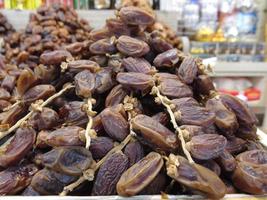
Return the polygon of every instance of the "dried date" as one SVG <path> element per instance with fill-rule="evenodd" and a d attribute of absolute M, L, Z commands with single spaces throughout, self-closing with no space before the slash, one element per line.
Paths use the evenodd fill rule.
<path fill-rule="evenodd" d="M 40 163 L 44 166 L 60 173 L 63 173 L 68 175 L 77 176 L 82 175 L 83 171 L 84 171 L 89 168 L 93 161 L 91 153 L 86 149 L 83 147 L 57 147 L 46 153 L 41 155 L 39 155 L 35 158 L 35 162 Z"/>
<path fill-rule="evenodd" d="M 153 70 L 151 65 L 148 61 L 143 58 L 139 58 L 129 57 L 128 58 L 124 58 L 122 61 L 122 67 L 124 68 L 129 72 L 135 72 L 147 74 L 152 74 L 156 71 L 154 70 Z"/>
<path fill-rule="evenodd" d="M 11 167 L 0 172 L 0 195 L 12 195 L 16 194 L 25 188 L 29 185 L 32 179 L 32 176 L 38 171 L 37 167 L 32 164 L 28 165 L 18 166 Z"/>
<path fill-rule="evenodd" d="M 2 146 L 1 147 L 0 166 L 3 167 L 7 167 L 15 164 L 22 160 L 25 155 L 30 151 L 33 146 L 34 142 L 35 144 L 36 132 L 31 128 L 18 128 L 13 138 Z"/>
<path fill-rule="evenodd" d="M 101 112 L 101 118 L 102 124 L 107 134 L 112 138 L 119 141 L 123 141 L 123 140 L 129 133 L 129 127 L 128 123 L 124 117 L 119 113 L 109 108 L 106 108 L 105 110 Z"/>
<path fill-rule="evenodd" d="M 42 64 L 53 65 L 58 65 L 62 63 L 60 62 L 66 61 L 68 59 L 72 58 L 72 56 L 68 51 L 64 50 L 57 50 L 49 52 L 44 52 L 40 57 L 40 61 Z"/>
<path fill-rule="evenodd" d="M 101 159 L 102 158 L 114 147 L 113 140 L 108 137 L 96 137 L 91 139 L 91 143 L 89 149 L 91 153 L 92 151 L 92 155 L 95 160 Z"/>
<path fill-rule="evenodd" d="M 153 24 L 155 20 L 155 16 L 148 12 L 144 10 L 137 7 L 131 6 L 127 6 L 129 7 L 124 7 L 120 9 L 119 13 L 119 17 L 123 20 L 124 23 L 132 25 L 149 25 Z"/>
<path fill-rule="evenodd" d="M 89 49 L 91 53 L 99 55 L 112 54 L 116 52 L 117 50 L 115 44 L 114 38 L 106 38 L 104 39 L 98 40 L 91 44 Z"/>
<path fill-rule="evenodd" d="M 177 64 L 179 60 L 178 50 L 176 49 L 171 49 L 169 50 L 157 55 L 153 62 L 154 65 L 158 68 L 162 68 L 167 67 L 167 68 L 175 66 L 175 64 Z"/>
<path fill-rule="evenodd" d="M 111 107 L 119 104 L 123 102 L 123 100 L 126 96 L 128 93 L 124 88 L 123 90 L 123 86 L 119 84 L 119 85 L 116 86 L 112 88 L 112 89 L 107 96 L 105 102 L 105 107 Z"/>
<path fill-rule="evenodd" d="M 187 149 L 189 150 L 192 156 L 200 160 L 207 160 L 215 158 L 221 155 L 223 152 L 226 146 L 227 142 L 226 138 L 221 135 L 211 134 L 205 134 L 203 135 L 199 135 L 192 137 L 192 139 L 187 143 L 186 144 Z"/>
<path fill-rule="evenodd" d="M 66 127 L 63 127 L 55 130 L 51 132 L 44 137 L 43 137 L 42 141 L 46 144 L 53 147 L 68 146 L 80 146 L 84 145 L 84 141 L 82 139 L 84 136 L 85 131 L 83 128 L 76 126 L 70 126 Z"/>
<path fill-rule="evenodd" d="M 117 41 L 117 42 L 116 46 L 119 51 L 123 54 L 128 56 L 139 57 L 143 56 L 149 52 L 150 50 L 148 44 L 141 40 L 137 39 L 127 36 L 120 36 Z"/>
<path fill-rule="evenodd" d="M 169 176 L 178 182 L 190 188 L 201 192 L 205 194 L 210 198 L 218 199 L 223 197 L 225 195 L 226 191 L 226 187 L 225 185 L 219 177 L 212 171 L 198 164 L 190 164 L 188 160 L 181 156 L 175 156 L 171 154 L 170 153 L 169 160 L 166 165 L 167 167 L 167 172 L 168 176 Z"/>
<path fill-rule="evenodd" d="M 187 84 L 191 84 L 196 78 L 198 73 L 198 68 L 196 60 L 196 58 L 190 57 L 185 57 L 182 62 L 177 71 L 177 74 L 182 81 Z"/>
<path fill-rule="evenodd" d="M 175 151 L 178 147 L 178 139 L 176 135 L 164 126 L 162 125 L 152 118 L 145 115 L 137 115 L 132 121 L 132 126 L 133 130 L 137 135 L 138 139 L 145 144 L 149 146 L 153 149 L 162 152 L 160 151 L 167 152 L 171 152 Z"/>
<path fill-rule="evenodd" d="M 96 85 L 95 74 L 94 74 L 87 70 L 86 70 L 79 72 L 74 78 L 76 93 L 79 96 L 81 96 L 85 98 L 91 97 L 93 92 L 94 92 Z"/>
<path fill-rule="evenodd" d="M 34 102 L 41 99 L 44 100 L 53 95 L 56 91 L 54 87 L 55 86 L 43 84 L 41 85 L 37 85 L 31 88 L 27 91 L 24 94 L 22 98 L 24 103 L 27 105 L 29 105 Z"/>
<path fill-rule="evenodd" d="M 92 191 L 92 195 L 98 196 L 109 195 L 115 195 L 116 193 L 116 187 L 117 183 L 124 172 L 128 168 L 129 162 L 127 156 L 125 156 L 122 152 L 119 152 L 112 154 L 101 166 L 96 176 Z"/>
<path fill-rule="evenodd" d="M 116 186 L 118 194 L 122 196 L 132 196 L 137 194 L 147 187 L 148 186 L 158 174 L 163 166 L 163 160 L 160 154 L 153 152 L 151 152 L 145 157 L 131 167 L 123 173 L 121 177 Z"/>
<path fill-rule="evenodd" d="M 46 130 L 51 129 L 57 125 L 58 125 L 59 120 L 59 116 L 58 116 L 57 112 L 49 108 L 43 108 L 41 112 L 34 112 L 30 118 L 29 117 L 28 124 L 36 130 Z"/>
<path fill-rule="evenodd" d="M 30 186 L 41 195 L 58 195 L 63 190 L 64 186 L 65 186 L 73 182 L 78 178 L 76 177 L 60 173 L 44 168 L 38 172 L 33 176 L 32 181 Z"/>
<path fill-rule="evenodd" d="M 129 159 L 129 167 L 130 167 L 136 163 L 144 157 L 144 151 L 142 145 L 137 141 L 133 141 L 126 145 L 125 150 L 124 148 L 124 153 Z"/>
<path fill-rule="evenodd" d="M 117 80 L 124 88 L 129 89 L 140 90 L 138 91 L 146 92 L 150 91 L 150 90 L 154 84 L 154 80 L 152 76 L 140 73 L 130 72 L 125 73 L 121 72 L 122 73 L 118 73 L 116 78 Z"/>

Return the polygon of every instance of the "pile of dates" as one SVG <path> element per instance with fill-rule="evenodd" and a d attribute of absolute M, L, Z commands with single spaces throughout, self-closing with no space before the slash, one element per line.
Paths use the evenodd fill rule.
<path fill-rule="evenodd" d="M 39 61 L 40 56 L 43 52 L 48 51 L 60 49 L 63 47 L 68 48 L 68 45 L 72 46 L 73 43 L 80 42 L 84 47 L 84 54 L 88 53 L 85 51 L 89 38 L 89 33 L 92 29 L 86 20 L 82 19 L 79 19 L 77 13 L 72 8 L 68 7 L 58 4 L 54 4 L 50 7 L 44 6 L 40 7 L 35 13 L 30 14 L 29 22 L 26 27 L 24 31 L 15 32 L 9 35 L 5 39 L 5 45 L 4 45 L 6 64 L 13 64 L 19 67 L 19 68 L 23 68 L 27 66 L 33 68 L 37 66 L 40 62 Z"/>
<path fill-rule="evenodd" d="M 0 85 L 0 139 L 1 144 L 0 169 L 0 195 L 83 195 L 92 196 L 115 195 L 125 196 L 162 194 L 187 195 L 200 194 L 209 198 L 218 199 L 231 193 L 267 194 L 267 152 L 258 140 L 256 127 L 257 119 L 244 102 L 233 96 L 218 93 L 207 73 L 208 69 L 201 60 L 184 54 L 167 41 L 159 31 L 147 32 L 148 28 L 155 25 L 155 14 L 134 6 L 126 6 L 118 9 L 116 17 L 107 20 L 104 28 L 89 32 L 89 43 L 73 38 L 71 46 L 47 50 L 38 55 L 39 65 L 22 68 L 18 67 L 11 68 L 9 64 L 2 63 Z M 34 31 L 40 21 L 50 23 L 55 22 L 54 18 L 63 17 L 71 28 L 80 25 L 66 19 L 74 14 L 66 12 L 67 7 L 40 8 L 35 16 L 32 25 L 28 27 L 29 32 Z M 40 44 L 44 45 L 48 41 L 36 43 L 35 48 Z M 89 58 L 80 57 L 85 53 Z M 61 46 L 55 40 L 53 44 Z M 30 55 L 24 62 L 30 61 Z M 87 45 L 80 48 L 79 44 Z"/>
<path fill-rule="evenodd" d="M 1 13 L 0 14 L 0 35 L 1 37 L 6 36 L 14 32 L 15 31 L 13 27 L 8 21 L 6 17 Z"/>

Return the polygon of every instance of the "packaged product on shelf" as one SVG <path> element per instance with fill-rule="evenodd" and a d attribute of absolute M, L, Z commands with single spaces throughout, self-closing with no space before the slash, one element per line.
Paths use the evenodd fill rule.
<path fill-rule="evenodd" d="M 86 10 L 90 9 L 89 8 L 89 0 L 75 0 L 73 1 L 74 7 L 75 9 Z"/>
<path fill-rule="evenodd" d="M 4 0 L 4 8 L 7 9 L 11 9 L 12 8 L 11 1 L 12 0 Z"/>
<path fill-rule="evenodd" d="M 111 7 L 111 3 L 110 0 L 94 0 L 94 8 L 97 9 L 109 9 Z"/>

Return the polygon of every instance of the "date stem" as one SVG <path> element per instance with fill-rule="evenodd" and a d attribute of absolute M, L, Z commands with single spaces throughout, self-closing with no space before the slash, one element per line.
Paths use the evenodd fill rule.
<path fill-rule="evenodd" d="M 1 139 L 9 134 L 21 126 L 26 120 L 30 118 L 32 114 L 37 110 L 35 109 L 39 110 L 41 109 L 50 103 L 56 98 L 60 96 L 65 92 L 70 89 L 74 87 L 72 84 L 68 84 L 61 90 L 57 93 L 48 98 L 46 101 L 38 101 L 38 103 L 33 103 L 31 106 L 32 110 L 25 116 L 19 120 L 18 120 L 16 124 L 15 124 L 6 131 L 2 132 L 0 132 L 0 139 Z"/>
<path fill-rule="evenodd" d="M 91 98 L 89 98 L 88 97 L 87 102 L 85 106 L 86 106 L 86 111 L 88 118 L 89 121 L 88 121 L 85 132 L 86 145 L 86 149 L 89 149 L 91 141 L 91 137 L 95 137 L 96 136 L 95 132 L 92 128 L 93 124 L 93 118 L 96 114 L 96 112 L 92 110 L 93 101 L 95 101 Z"/>
<path fill-rule="evenodd" d="M 194 161 L 191 156 L 189 152 L 186 148 L 186 145 L 185 140 L 183 134 L 183 132 L 179 127 L 176 121 L 175 116 L 171 108 L 170 104 L 170 100 L 165 96 L 163 96 L 161 95 L 159 90 L 158 87 L 154 86 L 153 87 L 151 91 L 152 94 L 157 96 L 160 101 L 166 108 L 168 113 L 169 113 L 171 120 L 171 122 L 174 128 L 178 135 L 179 140 L 180 139 L 183 151 L 187 158 L 190 163 L 194 163 Z"/>

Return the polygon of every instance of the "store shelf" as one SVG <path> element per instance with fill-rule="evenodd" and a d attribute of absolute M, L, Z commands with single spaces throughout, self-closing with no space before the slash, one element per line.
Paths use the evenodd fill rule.
<path fill-rule="evenodd" d="M 265 62 L 218 62 L 214 68 L 214 74 L 211 75 L 216 76 L 249 76 L 253 77 L 258 76 L 267 76 L 267 63 Z"/>

